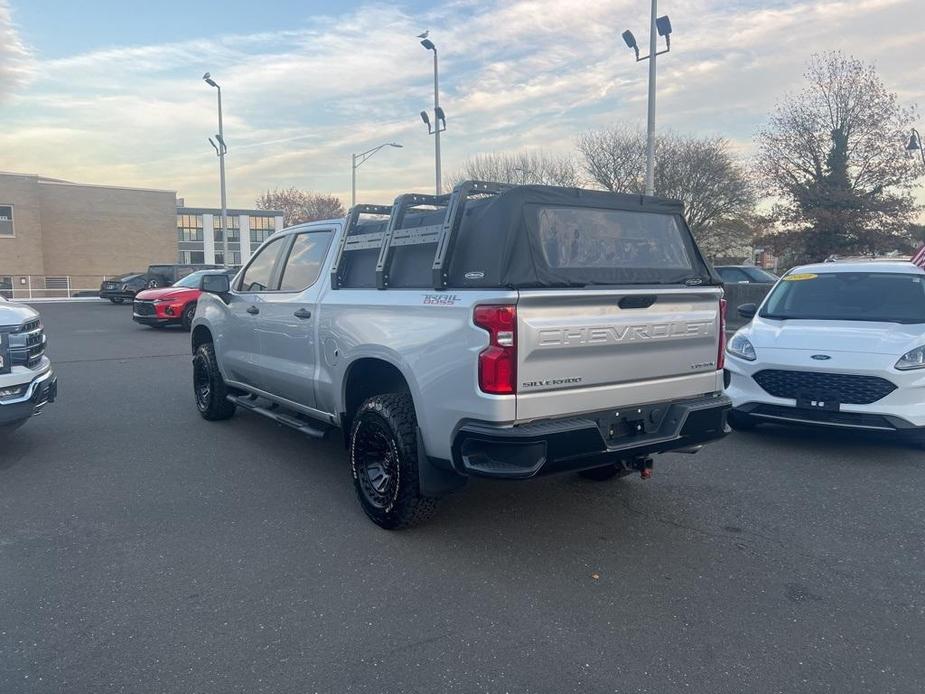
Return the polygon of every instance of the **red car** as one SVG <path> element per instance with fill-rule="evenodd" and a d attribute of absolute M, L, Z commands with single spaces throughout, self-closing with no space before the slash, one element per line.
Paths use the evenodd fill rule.
<path fill-rule="evenodd" d="M 208 274 L 226 274 L 233 275 L 237 273 L 237 267 L 223 270 L 200 271 L 189 274 L 169 287 L 144 290 L 136 294 L 133 303 L 133 320 L 141 324 L 157 328 L 169 325 L 180 325 L 189 332 L 196 309 L 197 302 L 200 295 L 202 278 Z"/>

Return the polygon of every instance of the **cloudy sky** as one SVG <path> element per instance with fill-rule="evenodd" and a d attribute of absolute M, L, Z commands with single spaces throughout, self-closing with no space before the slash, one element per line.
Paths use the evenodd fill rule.
<path fill-rule="evenodd" d="M 444 139 L 444 172 L 449 175 L 474 153 L 535 148 L 569 151 L 579 131 L 618 122 L 642 126 L 645 116 L 646 70 L 624 46 L 619 34 L 628 26 L 645 43 L 648 5 L 644 0 L 471 0 L 384 2 L 297 0 L 166 0 L 135 4 L 122 0 L 0 0 L 0 170 L 36 173 L 74 181 L 175 189 L 191 204 L 218 204 L 217 163 L 207 138 L 216 131 L 215 92 L 199 79 L 208 70 L 223 85 L 230 206 L 250 206 L 259 190 L 290 185 L 349 197 L 350 155 L 385 141 L 399 141 L 405 149 L 382 151 L 360 170 L 361 201 L 390 201 L 400 190 L 428 190 L 433 184 L 433 143 L 416 114 L 432 102 L 432 62 L 414 36 L 427 28 L 441 53 L 441 99 L 450 124 Z M 747 157 L 756 131 L 780 95 L 799 88 L 803 67 L 812 51 L 840 48 L 876 64 L 887 85 L 904 101 L 925 108 L 925 6 L 922 0 L 662 0 L 659 11 L 670 15 L 674 30 L 671 54 L 659 60 L 659 128 L 730 138 Z"/>

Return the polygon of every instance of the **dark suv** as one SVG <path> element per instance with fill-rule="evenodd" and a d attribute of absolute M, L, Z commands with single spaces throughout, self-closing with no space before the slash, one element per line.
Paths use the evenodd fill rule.
<path fill-rule="evenodd" d="M 146 278 L 144 273 L 128 273 L 117 277 L 105 280 L 100 285 L 99 297 L 102 299 L 108 299 L 115 304 L 121 304 L 126 301 L 132 301 L 135 295 L 146 287 Z"/>
<path fill-rule="evenodd" d="M 150 265 L 145 274 L 145 283 L 144 288 L 150 289 L 171 286 L 179 280 L 196 271 L 214 269 L 223 269 L 223 266 L 212 264 L 160 264 L 158 265 Z"/>

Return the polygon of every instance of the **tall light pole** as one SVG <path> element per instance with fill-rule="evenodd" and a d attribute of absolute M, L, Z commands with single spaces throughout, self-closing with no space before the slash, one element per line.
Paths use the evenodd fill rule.
<path fill-rule="evenodd" d="M 358 168 L 380 150 L 386 147 L 402 148 L 402 145 L 397 143 L 385 143 L 364 152 L 352 155 L 352 184 L 351 207 L 356 206 L 356 173 Z"/>
<path fill-rule="evenodd" d="M 640 58 L 638 43 L 630 30 L 623 31 L 622 36 L 627 46 L 635 51 L 636 61 L 649 60 L 648 91 L 647 136 L 647 150 L 645 194 L 654 195 L 655 132 L 656 76 L 656 56 L 666 53 L 670 51 L 670 35 L 672 31 L 668 16 L 657 17 L 657 0 L 651 0 L 649 55 Z M 656 34 L 664 36 L 666 43 L 666 49 L 658 52 Z"/>
<path fill-rule="evenodd" d="M 206 72 L 202 79 L 209 85 L 217 89 L 218 107 L 218 120 L 219 132 L 216 136 L 217 144 L 209 138 L 210 142 L 215 150 L 220 162 L 221 213 L 222 217 L 221 227 L 223 240 L 223 263 L 226 267 L 230 265 L 228 238 L 226 187 L 225 174 L 225 155 L 227 151 L 223 133 L 222 100 L 221 88 L 211 77 L 210 73 Z"/>
<path fill-rule="evenodd" d="M 429 32 L 425 32 L 418 37 L 422 39 L 420 43 L 424 48 L 433 52 L 434 78 L 434 113 L 435 117 L 433 126 L 426 111 L 421 112 L 422 119 L 427 126 L 429 134 L 435 135 L 435 187 L 437 196 L 442 194 L 441 170 L 441 156 L 440 133 L 446 131 L 446 120 L 444 112 L 439 103 L 438 53 L 435 44 L 426 37 Z"/>

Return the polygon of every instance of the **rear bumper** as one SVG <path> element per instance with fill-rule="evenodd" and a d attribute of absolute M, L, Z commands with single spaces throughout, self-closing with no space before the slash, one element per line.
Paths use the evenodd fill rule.
<path fill-rule="evenodd" d="M 731 406 L 730 400 L 722 394 L 707 397 L 659 403 L 597 412 L 578 417 L 539 421 L 530 424 L 504 427 L 482 422 L 469 422 L 462 425 L 454 437 L 452 462 L 456 471 L 464 475 L 508 479 L 525 479 L 542 475 L 593 468 L 612 463 L 694 446 L 721 438 L 727 433 L 726 416 Z"/>
<path fill-rule="evenodd" d="M 50 369 L 43 374 L 35 378 L 29 385 L 26 391 L 19 397 L 10 400 L 0 401 L 0 425 L 18 422 L 40 413 L 46 404 L 53 402 L 56 398 L 58 388 L 57 375 Z"/>

